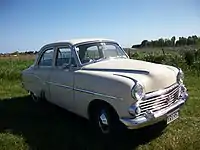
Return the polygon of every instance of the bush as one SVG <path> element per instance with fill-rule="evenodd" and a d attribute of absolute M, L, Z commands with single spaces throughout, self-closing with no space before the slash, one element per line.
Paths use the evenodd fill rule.
<path fill-rule="evenodd" d="M 3 80 L 19 80 L 21 77 L 21 71 L 28 67 L 32 64 L 33 64 L 33 60 L 22 60 L 18 59 L 20 60 L 4 59 L 0 59 L 0 79 Z"/>
<path fill-rule="evenodd" d="M 187 51 L 184 53 L 184 57 L 186 61 L 187 65 L 191 66 L 191 64 L 192 66 L 195 60 L 195 55 L 194 51 Z"/>
<path fill-rule="evenodd" d="M 165 64 L 170 65 L 184 69 L 186 71 L 192 71 L 198 73 L 200 72 L 200 49 L 198 50 L 186 50 L 178 52 L 175 51 L 172 53 L 167 52 L 163 53 L 162 51 L 152 52 L 147 52 L 149 51 L 143 52 L 136 52 L 131 55 L 132 57 L 130 58 L 137 59 L 147 61 L 155 63 Z"/>

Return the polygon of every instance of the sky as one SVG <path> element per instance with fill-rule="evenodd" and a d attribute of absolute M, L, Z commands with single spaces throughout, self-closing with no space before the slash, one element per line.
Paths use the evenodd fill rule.
<path fill-rule="evenodd" d="M 118 42 L 124 47 L 130 47 L 134 44 L 138 44 L 145 39 L 150 40 L 157 39 L 161 37 L 166 38 L 170 38 L 173 36 L 180 37 L 178 36 L 200 35 L 200 0 L 53 0 L 0 0 L 0 52 L 7 52 L 33 50 L 39 50 L 44 45 L 52 42 L 77 38 L 104 38 L 113 39 Z"/>

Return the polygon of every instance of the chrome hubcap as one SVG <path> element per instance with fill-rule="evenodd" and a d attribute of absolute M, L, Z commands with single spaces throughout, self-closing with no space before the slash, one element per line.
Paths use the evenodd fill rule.
<path fill-rule="evenodd" d="M 100 128 L 103 133 L 108 133 L 109 131 L 109 127 L 108 120 L 106 116 L 106 114 L 104 110 L 102 110 L 99 117 L 99 126 Z"/>
<path fill-rule="evenodd" d="M 37 96 L 33 93 L 31 92 L 30 94 L 33 100 L 33 101 L 38 102 L 39 100 Z"/>

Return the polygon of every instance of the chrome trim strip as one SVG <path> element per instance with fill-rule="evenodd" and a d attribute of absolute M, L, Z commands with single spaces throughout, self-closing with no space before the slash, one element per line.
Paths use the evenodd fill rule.
<path fill-rule="evenodd" d="M 118 99 L 123 100 L 123 98 L 119 98 L 117 97 L 104 94 L 91 91 L 83 89 L 77 88 L 73 88 L 73 87 L 60 84 L 53 82 L 47 82 L 47 83 L 57 86 L 69 89 L 76 91 L 85 93 L 94 95 L 98 96 L 103 97 L 114 99 Z"/>
<path fill-rule="evenodd" d="M 61 87 L 73 90 L 73 87 L 60 84 L 53 82 L 48 82 L 46 83 L 50 84 Z"/>
<path fill-rule="evenodd" d="M 146 93 L 144 100 L 145 102 L 145 99 L 148 99 L 155 96 L 159 96 L 164 94 L 170 91 L 179 86 L 181 86 L 177 83 L 174 84 L 168 87 L 167 88 L 152 92 Z"/>
<path fill-rule="evenodd" d="M 142 74 L 149 75 L 149 72 L 147 71 L 142 70 L 138 70 L 124 69 L 108 69 L 94 68 L 82 68 L 82 70 L 93 71 L 101 71 L 110 72 L 114 72 L 129 73 Z"/>
<path fill-rule="evenodd" d="M 130 79 L 130 80 L 134 81 L 135 85 L 137 82 L 138 81 L 130 77 L 124 75 L 118 74 L 112 74 L 114 75 L 126 78 Z"/>
<path fill-rule="evenodd" d="M 122 100 L 124 99 L 120 98 L 108 95 L 100 93 L 95 92 L 82 89 L 76 88 L 73 89 L 76 91 L 77 91 L 85 93 L 94 95 L 98 96 L 103 97 L 114 99 L 118 99 Z"/>

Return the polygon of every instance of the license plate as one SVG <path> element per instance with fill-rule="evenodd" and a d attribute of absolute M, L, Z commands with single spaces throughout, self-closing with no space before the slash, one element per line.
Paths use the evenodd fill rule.
<path fill-rule="evenodd" d="M 175 120 L 179 117 L 179 112 L 177 112 L 179 111 L 175 112 L 171 114 L 167 117 L 167 124 L 168 124 Z"/>

